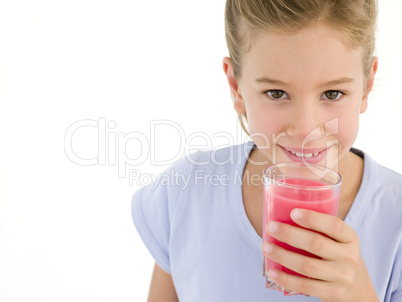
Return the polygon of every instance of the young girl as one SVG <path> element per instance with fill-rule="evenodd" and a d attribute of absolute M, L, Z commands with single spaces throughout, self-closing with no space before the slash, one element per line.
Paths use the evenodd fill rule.
<path fill-rule="evenodd" d="M 170 167 L 157 183 L 137 191 L 133 197 L 132 214 L 136 228 L 156 261 L 149 296 L 149 301 L 351 301 L 402 301 L 402 176 L 379 165 L 365 152 L 352 148 L 358 132 L 359 115 L 365 111 L 377 68 L 377 58 L 373 56 L 377 10 L 376 0 L 227 0 L 225 14 L 226 36 L 230 57 L 223 60 L 223 68 L 227 78 L 236 110 L 244 128 L 252 138 L 251 142 L 215 151 L 193 153 Z M 301 228 L 273 221 L 262 226 L 263 192 L 262 175 L 265 168 L 271 164 L 294 161 L 316 163 L 338 171 L 343 178 L 337 217 L 308 210 L 293 209 L 291 217 Z M 269 271 L 269 277 L 283 288 L 311 296 L 285 296 L 280 292 L 266 289 L 261 270 L 263 254 L 286 267 L 308 277 L 300 277 L 273 270 Z M 318 259 L 293 253 L 273 244 L 262 242 L 262 228 L 279 240 L 317 255 Z"/>

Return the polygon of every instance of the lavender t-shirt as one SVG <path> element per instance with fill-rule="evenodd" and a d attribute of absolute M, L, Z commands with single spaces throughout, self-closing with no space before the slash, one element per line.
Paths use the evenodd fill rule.
<path fill-rule="evenodd" d="M 262 274 L 262 255 L 261 251 L 262 239 L 255 231 L 246 215 L 242 198 L 242 179 L 244 167 L 254 143 L 251 141 L 244 144 L 228 147 L 220 150 L 196 152 L 182 159 L 161 174 L 156 182 L 137 191 L 132 198 L 132 217 L 138 232 L 158 265 L 172 276 L 179 300 L 193 302 L 201 301 L 210 302 L 242 301 L 265 302 L 320 301 L 317 297 L 294 296 L 285 297 L 282 293 L 265 288 L 265 280 Z M 364 171 L 361 186 L 345 221 L 358 233 L 361 252 L 380 301 L 402 302 L 402 176 L 378 164 L 366 154 L 356 150 L 352 150 L 364 157 Z"/>

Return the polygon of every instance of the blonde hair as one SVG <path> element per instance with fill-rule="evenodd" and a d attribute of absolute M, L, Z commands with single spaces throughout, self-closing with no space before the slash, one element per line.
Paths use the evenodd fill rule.
<path fill-rule="evenodd" d="M 363 51 L 362 59 L 363 71 L 365 77 L 370 73 L 375 45 L 375 34 L 378 9 L 376 0 L 227 0 L 225 11 L 225 36 L 236 79 L 241 77 L 241 66 L 244 55 L 250 50 L 254 34 L 258 32 L 271 33 L 281 33 L 294 32 L 306 27 L 322 24 L 329 28 L 350 48 L 356 48 L 361 47 Z M 249 134 L 244 125 L 244 118 L 247 122 L 246 114 L 238 116 L 244 131 Z"/>

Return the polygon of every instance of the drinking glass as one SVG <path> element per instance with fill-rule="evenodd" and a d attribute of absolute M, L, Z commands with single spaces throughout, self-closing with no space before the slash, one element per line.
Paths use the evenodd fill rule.
<path fill-rule="evenodd" d="M 273 165 L 265 169 L 263 177 L 264 183 L 263 224 L 263 241 L 273 243 L 290 251 L 315 258 L 319 257 L 300 249 L 291 246 L 275 239 L 267 234 L 265 230 L 267 223 L 272 220 L 297 226 L 290 217 L 291 211 L 295 208 L 299 208 L 308 209 L 327 214 L 336 215 L 342 179 L 340 174 L 332 170 L 322 166 L 305 163 L 282 163 Z M 263 255 L 263 274 L 266 280 L 266 287 L 272 289 L 281 291 L 286 295 L 295 295 L 300 294 L 286 289 L 274 283 L 268 276 L 268 271 L 273 268 L 294 275 L 303 276 L 271 260 L 267 257 Z"/>

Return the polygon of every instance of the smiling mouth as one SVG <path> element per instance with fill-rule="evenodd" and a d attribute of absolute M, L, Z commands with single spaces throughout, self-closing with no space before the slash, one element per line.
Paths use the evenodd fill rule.
<path fill-rule="evenodd" d="M 288 150 L 286 150 L 293 154 L 297 156 L 298 157 L 303 158 L 301 157 L 310 158 L 314 156 L 316 156 L 320 153 L 319 152 L 313 153 L 304 153 L 304 154 L 299 152 L 295 152 Z"/>
<path fill-rule="evenodd" d="M 283 150 L 288 152 L 301 159 L 306 158 L 313 158 L 328 150 L 331 147 L 317 149 L 319 148 L 313 149 L 296 149 L 292 148 L 290 149 L 280 146 Z"/>

